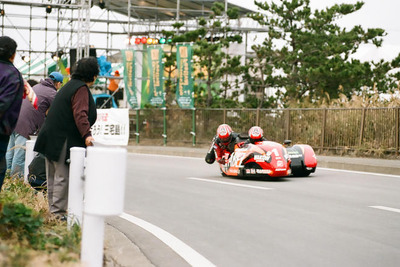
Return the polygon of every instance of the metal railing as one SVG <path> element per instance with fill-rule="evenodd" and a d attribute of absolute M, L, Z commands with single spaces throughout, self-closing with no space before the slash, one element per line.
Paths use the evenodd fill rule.
<path fill-rule="evenodd" d="M 281 142 L 286 139 L 290 139 L 296 143 L 306 143 L 317 149 L 321 153 L 331 151 L 343 153 L 359 152 L 376 156 L 393 155 L 399 155 L 399 127 L 400 107 L 393 108 L 321 108 L 287 109 L 196 109 L 192 110 L 174 109 L 149 109 L 131 110 L 130 115 L 131 139 L 137 143 L 149 143 L 154 145 L 171 144 L 175 145 L 192 144 L 198 146 L 209 145 L 219 124 L 226 123 L 230 125 L 234 131 L 246 133 L 251 126 L 257 125 L 263 128 L 265 137 L 270 140 Z"/>

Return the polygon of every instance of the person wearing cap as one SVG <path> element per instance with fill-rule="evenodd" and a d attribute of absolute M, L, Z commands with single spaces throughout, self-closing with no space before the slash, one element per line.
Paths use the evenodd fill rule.
<path fill-rule="evenodd" d="M 6 169 L 6 157 L 5 157 L 10 136 L 14 130 L 17 122 L 20 110 L 24 92 L 24 81 L 19 71 L 13 64 L 16 53 L 17 43 L 11 38 L 7 36 L 1 36 L 0 39 L 0 192 L 4 180 Z"/>
<path fill-rule="evenodd" d="M 8 145 L 6 157 L 7 167 L 10 171 L 10 175 L 18 175 L 23 177 L 24 173 L 25 159 L 25 149 L 26 141 L 30 139 L 30 136 L 36 135 L 43 124 L 47 113 L 55 97 L 57 90 L 61 88 L 64 78 L 62 74 L 58 72 L 51 72 L 49 78 L 43 79 L 36 85 L 32 87 L 33 92 L 36 94 L 37 100 L 36 106 L 32 105 L 27 98 L 23 100 L 20 113 L 17 124 L 14 131 L 11 135 Z"/>

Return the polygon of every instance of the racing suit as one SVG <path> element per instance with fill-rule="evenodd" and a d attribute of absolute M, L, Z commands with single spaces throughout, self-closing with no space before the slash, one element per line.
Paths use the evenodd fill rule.
<path fill-rule="evenodd" d="M 222 164 L 225 164 L 229 158 L 231 154 L 235 150 L 235 146 L 239 141 L 239 134 L 234 132 L 233 131 L 230 142 L 227 144 L 222 143 L 220 139 L 216 135 L 213 139 L 210 149 L 206 155 L 205 160 L 206 162 L 210 164 L 214 163 L 215 159 L 216 161 Z"/>

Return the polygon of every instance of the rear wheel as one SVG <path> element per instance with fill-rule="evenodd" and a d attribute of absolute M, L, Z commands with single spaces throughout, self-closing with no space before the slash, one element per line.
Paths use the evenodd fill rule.
<path fill-rule="evenodd" d="M 298 169 L 297 170 L 293 169 L 292 168 L 292 172 L 293 176 L 298 177 L 306 177 L 310 175 L 311 171 L 304 170 Z"/>
<path fill-rule="evenodd" d="M 308 170 L 304 168 L 293 168 L 292 171 L 292 175 L 296 177 L 305 177 L 309 176 L 312 172 L 315 172 L 315 168 L 311 169 L 313 170 Z"/>

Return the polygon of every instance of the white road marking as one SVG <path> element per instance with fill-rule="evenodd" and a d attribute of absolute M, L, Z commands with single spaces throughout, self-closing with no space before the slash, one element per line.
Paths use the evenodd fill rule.
<path fill-rule="evenodd" d="M 183 242 L 171 234 L 160 228 L 152 224 L 134 216 L 125 213 L 122 213 L 122 215 L 118 216 L 142 228 L 155 236 L 172 249 L 184 259 L 192 266 L 205 267 L 214 267 L 215 265 Z"/>
<path fill-rule="evenodd" d="M 366 172 L 358 171 L 347 170 L 341 169 L 327 168 L 321 167 L 317 167 L 317 171 L 319 169 L 323 170 L 332 171 L 345 172 L 358 174 L 362 174 L 378 176 L 392 177 L 396 178 L 400 178 L 400 175 L 383 174 L 379 173 Z M 141 153 L 129 152 L 129 154 L 142 155 L 140 156 L 147 155 L 145 156 L 160 157 L 167 157 L 176 158 L 189 159 L 204 160 L 204 158 L 200 158 L 196 156 L 191 157 L 185 156 L 166 155 L 156 154 L 145 154 Z"/>
<path fill-rule="evenodd" d="M 378 176 L 392 177 L 396 178 L 400 178 L 400 176 L 398 175 L 385 174 L 377 173 L 368 172 L 356 171 L 349 170 L 337 169 L 329 168 L 317 167 L 317 171 L 319 169 L 323 170 L 332 171 L 345 172 L 359 174 L 371 175 Z"/>
<path fill-rule="evenodd" d="M 232 183 L 228 182 L 218 181 L 207 179 L 192 177 L 188 177 L 188 179 L 196 180 L 201 181 L 215 183 L 223 184 L 228 185 L 242 187 L 250 188 L 255 189 L 268 190 L 272 190 L 275 188 L 272 188 L 256 186 L 242 184 Z"/>
<path fill-rule="evenodd" d="M 400 213 L 400 209 L 393 208 L 382 206 L 369 206 L 369 207 L 383 210 L 395 212 Z"/>
<path fill-rule="evenodd" d="M 185 156 L 169 155 L 157 154 L 143 153 L 129 152 L 128 154 L 138 155 L 143 156 L 160 157 L 173 158 L 190 159 L 200 160 L 204 161 L 204 158 L 200 158 L 197 156 L 189 157 L 191 156 Z"/>

